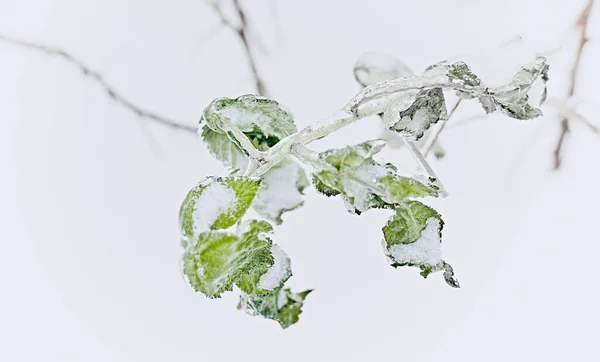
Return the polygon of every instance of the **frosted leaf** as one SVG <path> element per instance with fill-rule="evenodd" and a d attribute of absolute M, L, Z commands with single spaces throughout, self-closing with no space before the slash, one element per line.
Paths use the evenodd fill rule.
<path fill-rule="evenodd" d="M 444 95 L 441 88 L 436 88 L 418 91 L 415 95 L 415 92 L 405 92 L 402 98 L 391 104 L 389 108 L 384 112 L 383 120 L 389 129 L 400 133 L 407 139 L 415 141 L 421 138 L 429 127 L 441 120 L 445 120 L 448 118 Z"/>
<path fill-rule="evenodd" d="M 354 75 L 357 81 L 363 86 L 367 86 L 387 80 L 406 77 L 414 74 L 415 73 L 402 62 L 387 54 L 378 52 L 369 52 L 360 56 L 354 68 Z"/>
<path fill-rule="evenodd" d="M 182 243 L 184 247 L 199 234 L 208 230 L 225 229 L 238 222 L 250 206 L 260 186 L 260 180 L 255 178 L 241 177 L 225 177 L 221 178 L 207 177 L 189 191 L 181 206 L 179 219 L 182 238 Z"/>
<path fill-rule="evenodd" d="M 436 186 L 427 184 L 414 179 L 397 175 L 397 169 L 389 163 L 383 164 L 373 160 L 372 156 L 381 150 L 382 143 L 372 141 L 339 149 L 325 151 L 318 156 L 336 169 L 335 171 L 327 170 L 316 172 L 313 176 L 313 183 L 318 191 L 328 196 L 341 195 L 351 212 L 359 214 L 372 208 L 392 208 L 410 198 L 430 196 L 438 197 L 438 190 Z"/>
<path fill-rule="evenodd" d="M 284 212 L 293 210 L 303 205 L 303 193 L 308 184 L 308 180 L 305 171 L 300 165 L 290 158 L 287 158 L 269 170 L 263 177 L 261 185 L 252 205 L 255 210 L 262 216 L 280 225 L 282 221 L 281 217 Z"/>
<path fill-rule="evenodd" d="M 274 243 L 271 249 L 271 253 L 274 259 L 274 263 L 260 278 L 258 284 L 258 288 L 262 290 L 272 290 L 281 286 L 292 276 L 291 265 L 291 261 L 287 254 L 277 245 Z"/>
<path fill-rule="evenodd" d="M 271 232 L 272 228 L 269 224 L 263 221 L 252 220 L 241 226 L 238 233 L 229 233 L 221 231 L 212 231 L 202 233 L 196 237 L 196 241 L 187 248 L 183 256 L 183 272 L 192 288 L 210 298 L 219 298 L 224 291 L 231 291 L 234 284 L 248 294 L 254 294 L 267 292 L 258 287 L 259 280 L 269 269 L 274 263 L 274 259 L 270 252 L 272 245 L 271 239 L 259 236 Z"/>
<path fill-rule="evenodd" d="M 298 293 L 294 293 L 288 288 L 279 288 L 264 295 L 256 296 L 241 294 L 238 305 L 238 309 L 245 311 L 248 315 L 255 316 L 259 315 L 277 321 L 280 325 L 284 329 L 298 322 L 302 309 L 303 303 L 307 296 L 312 290 L 307 290 Z"/>
<path fill-rule="evenodd" d="M 548 80 L 548 73 L 549 67 L 546 63 L 546 59 L 542 57 L 538 57 L 535 61 L 521 68 L 508 85 L 490 89 L 489 93 L 502 112 L 510 117 L 523 120 L 539 117 L 542 113 L 538 107 L 545 101 L 547 92 L 546 83 Z"/>
<path fill-rule="evenodd" d="M 440 234 L 442 225 L 440 218 L 431 217 L 426 220 L 425 228 L 416 232 L 417 238 L 410 243 L 399 243 L 390 245 L 386 238 L 387 248 L 387 254 L 393 262 L 393 265 L 437 265 L 441 260 L 441 238 Z M 410 225 L 403 225 L 407 230 L 407 234 L 411 237 Z"/>
<path fill-rule="evenodd" d="M 240 148 L 236 144 L 232 142 L 226 134 L 216 132 L 206 125 L 203 125 L 201 136 L 206 143 L 211 154 L 226 165 L 239 174 L 245 170 L 248 164 L 248 158 Z"/>
<path fill-rule="evenodd" d="M 282 224 L 282 213 L 296 209 L 303 205 L 303 193 L 309 182 L 303 168 L 290 158 L 285 159 L 262 176 L 263 181 L 261 186 L 252 206 L 260 215 L 277 224 Z M 202 136 L 212 154 L 230 168 L 237 175 L 243 174 L 247 167 L 249 161 L 242 149 L 225 134 L 214 130 L 206 123 L 202 128 Z M 278 136 L 270 135 L 255 127 L 248 131 L 242 128 L 244 134 L 259 151 L 266 151 L 279 142 Z M 240 105 L 236 103 L 236 107 L 224 108 L 226 116 L 233 109 L 238 109 L 242 105 L 246 105 L 255 96 L 243 96 L 234 101 L 241 100 Z M 266 102 L 262 109 L 278 105 L 274 101 L 258 99 L 257 100 Z M 205 119 L 219 118 L 213 113 L 205 111 Z M 296 130 L 291 122 L 292 128 L 284 132 L 278 132 L 280 136 Z M 271 109 L 271 113 L 279 113 Z"/>
<path fill-rule="evenodd" d="M 417 201 L 409 201 L 397 206 L 395 215 L 393 215 L 383 229 L 384 238 L 382 242 L 385 254 L 393 267 L 406 266 L 415 266 L 421 269 L 421 275 L 426 278 L 430 273 L 444 270 L 444 280 L 451 286 L 459 288 L 459 283 L 454 277 L 454 273 L 451 266 L 442 260 L 441 249 L 441 233 L 444 223 L 437 211 Z"/>
<path fill-rule="evenodd" d="M 273 144 L 296 131 L 296 127 L 293 121 L 292 115 L 281 107 L 276 101 L 265 98 L 252 95 L 244 95 L 234 99 L 223 98 L 216 99 L 204 110 L 202 119 L 207 122 L 208 127 L 217 132 L 222 133 L 224 124 L 228 123 L 245 133 L 254 133 L 268 137 L 273 137 Z"/>

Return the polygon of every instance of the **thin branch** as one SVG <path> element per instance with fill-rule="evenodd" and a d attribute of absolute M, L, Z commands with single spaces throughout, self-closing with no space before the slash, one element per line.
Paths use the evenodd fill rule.
<path fill-rule="evenodd" d="M 576 23 L 580 33 L 578 46 L 576 51 L 575 60 L 570 75 L 570 84 L 567 96 L 567 100 L 574 96 L 578 76 L 581 58 L 582 56 L 583 50 L 588 40 L 587 35 L 587 30 L 589 21 L 589 17 L 593 7 L 595 0 L 588 0 L 587 6 L 583 10 Z M 554 169 L 556 170 L 560 168 L 561 164 L 561 158 L 562 150 L 566 136 L 569 132 L 570 129 L 569 124 L 569 118 L 564 117 L 561 122 L 561 131 L 554 152 Z"/>
<path fill-rule="evenodd" d="M 241 27 L 237 29 L 237 33 L 239 37 L 243 44 L 244 48 L 252 74 L 254 79 L 256 90 L 258 93 L 258 95 L 264 96 L 268 96 L 266 88 L 259 74 L 257 69 L 256 62 L 252 53 L 248 40 L 248 24 L 246 15 L 241 6 L 238 0 L 234 0 L 233 2 L 241 22 Z"/>
<path fill-rule="evenodd" d="M 117 92 L 114 87 L 109 84 L 99 72 L 93 70 L 80 60 L 66 51 L 62 49 L 42 44 L 30 42 L 0 34 L 0 40 L 50 56 L 55 56 L 61 58 L 79 69 L 83 75 L 91 79 L 101 86 L 112 100 L 139 116 L 168 127 L 178 130 L 196 134 L 196 127 L 187 125 L 183 123 L 163 116 L 140 107 L 130 101 Z"/>
<path fill-rule="evenodd" d="M 435 128 L 432 133 L 427 140 L 423 148 L 424 149 L 423 156 L 426 158 L 433 148 L 437 141 L 441 133 L 444 129 L 447 123 L 451 118 L 459 106 L 463 99 L 464 98 L 459 98 L 451 110 L 448 116 L 448 120 L 440 123 L 439 127 Z"/>
<path fill-rule="evenodd" d="M 207 0 L 206 2 L 210 5 L 218 16 L 222 24 L 231 29 L 239 38 L 242 43 L 254 82 L 257 95 L 264 96 L 268 96 L 267 90 L 257 68 L 257 64 L 251 48 L 249 40 L 250 38 L 247 16 L 244 10 L 238 0 L 233 0 L 233 4 L 240 21 L 240 26 L 236 25 L 227 19 L 220 5 L 219 1 L 211 1 Z"/>

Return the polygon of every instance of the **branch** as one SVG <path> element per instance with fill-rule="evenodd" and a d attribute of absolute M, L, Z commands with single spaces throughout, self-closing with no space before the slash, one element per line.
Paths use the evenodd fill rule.
<path fill-rule="evenodd" d="M 423 157 L 426 158 L 433 148 L 437 141 L 441 133 L 444 129 L 447 123 L 451 118 L 462 101 L 463 98 L 459 98 L 451 110 L 448 116 L 448 120 L 441 122 L 440 126 L 434 129 L 432 133 L 426 141 L 423 150 Z"/>
<path fill-rule="evenodd" d="M 189 126 L 182 123 L 142 108 L 133 103 L 124 97 L 111 86 L 98 72 L 93 70 L 80 60 L 64 50 L 54 47 L 10 37 L 0 34 L 0 40 L 50 56 L 55 56 L 61 58 L 76 67 L 87 77 L 91 79 L 101 86 L 111 99 L 140 117 L 145 118 L 162 125 L 178 130 L 196 134 L 196 127 Z"/>
<path fill-rule="evenodd" d="M 596 0 L 588 0 L 588 4 L 583 10 L 578 19 L 575 26 L 579 28 L 580 33 L 578 46 L 576 52 L 574 64 L 571 70 L 570 77 L 570 84 L 567 96 L 567 100 L 574 96 L 580 63 L 583 50 L 588 40 L 587 35 L 587 30 L 589 21 L 589 17 L 594 4 Z M 556 170 L 560 168 L 561 164 L 561 159 L 562 149 L 566 136 L 569 132 L 569 117 L 564 117 L 561 122 L 561 131 L 554 152 L 554 169 Z"/>
<path fill-rule="evenodd" d="M 242 43 L 244 50 L 255 84 L 255 89 L 258 95 L 266 97 L 268 93 L 263 81 L 258 71 L 256 61 L 251 49 L 249 41 L 249 28 L 246 14 L 238 0 L 233 0 L 233 4 L 240 21 L 240 25 L 238 26 L 229 21 L 222 10 L 222 9 L 218 0 L 212 0 L 214 1 L 207 0 L 207 2 L 213 9 L 220 19 L 222 24 L 231 29 L 239 38 Z"/>

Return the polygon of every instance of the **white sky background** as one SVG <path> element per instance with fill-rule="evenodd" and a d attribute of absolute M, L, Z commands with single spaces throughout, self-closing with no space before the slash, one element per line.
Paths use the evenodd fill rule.
<path fill-rule="evenodd" d="M 441 137 L 448 156 L 433 165 L 452 196 L 431 202 L 445 217 L 443 252 L 457 273 L 462 289 L 448 288 L 438 273 L 423 281 L 416 269 L 389 268 L 380 246 L 381 229 L 389 214 L 373 210 L 358 218 L 347 213 L 340 199 L 327 199 L 310 190 L 304 208 L 284 215 L 284 224 L 276 229 L 275 240 L 291 256 L 294 275 L 290 281 L 295 289 L 312 288 L 299 323 L 283 332 L 276 323 L 236 311 L 237 296 L 232 293 L 221 300 L 209 300 L 188 290 L 179 273 L 180 250 L 177 223 L 178 206 L 189 189 L 203 177 L 226 171 L 195 137 L 148 123 L 110 101 L 102 89 L 65 62 L 0 42 L 0 352 L 1 361 L 224 361 L 244 359 L 251 361 L 440 361 L 600 361 L 597 326 L 600 322 L 598 279 L 600 176 L 600 138 L 573 121 L 562 170 L 551 173 L 551 155 L 560 127 L 553 108 L 545 108 L 546 116 L 526 123 L 495 115 L 465 126 L 448 129 Z M 574 51 L 575 32 L 569 30 L 586 1 L 508 0 L 331 1 L 315 0 L 277 2 L 276 22 L 271 22 L 266 1 L 246 1 L 252 25 L 268 51 L 258 59 L 270 94 L 294 111 L 300 127 L 333 113 L 359 89 L 352 76 L 353 63 L 362 52 L 379 49 L 399 57 L 416 70 L 456 54 L 496 48 L 499 55 L 479 65 L 496 73 L 512 62 L 496 46 L 520 33 L 530 40 L 529 51 L 549 49 L 563 40 L 562 52 L 552 58 L 550 96 L 561 98 L 566 92 L 566 77 Z M 0 33 L 58 45 L 70 51 L 106 77 L 120 92 L 138 104 L 193 125 L 211 99 L 254 91 L 241 46 L 228 29 L 214 30 L 218 18 L 199 0 L 153 1 L 0 0 Z M 586 102 L 580 109 L 597 125 L 599 77 L 592 65 L 600 60 L 600 9 L 594 9 L 576 95 Z M 378 121 L 373 117 L 315 145 L 319 150 L 378 137 Z M 410 175 L 415 169 L 403 150 L 386 150 L 384 156 Z M 460 108 L 455 121 L 480 112 L 474 104 Z"/>

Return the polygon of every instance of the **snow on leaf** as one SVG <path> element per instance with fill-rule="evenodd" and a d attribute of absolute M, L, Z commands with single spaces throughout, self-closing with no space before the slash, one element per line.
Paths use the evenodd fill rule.
<path fill-rule="evenodd" d="M 445 120 L 448 118 L 444 95 L 441 88 L 434 88 L 432 89 L 427 89 L 416 92 L 405 92 L 402 97 L 396 101 L 384 112 L 383 121 L 391 130 L 401 133 L 405 138 L 415 141 L 421 138 L 429 128 L 440 120 Z"/>
<path fill-rule="evenodd" d="M 383 144 L 378 140 L 338 149 L 325 151 L 318 156 L 334 167 L 336 171 L 326 170 L 315 172 L 312 181 L 318 191 L 328 196 L 335 196 L 341 194 L 350 212 L 359 214 L 372 208 L 394 208 L 396 204 L 403 202 L 408 198 L 431 196 L 438 197 L 438 191 L 436 186 L 425 184 L 415 179 L 397 175 L 397 168 L 389 163 L 383 164 L 373 160 L 372 156 L 381 150 Z"/>
<path fill-rule="evenodd" d="M 238 305 L 238 309 L 245 311 L 249 315 L 255 316 L 259 315 L 269 319 L 277 321 L 280 325 L 284 329 L 298 322 L 302 309 L 303 303 L 307 296 L 312 290 L 307 290 L 298 293 L 294 293 L 288 288 L 278 288 L 264 295 L 256 296 L 245 294 L 241 295 Z"/>
<path fill-rule="evenodd" d="M 253 220 L 239 226 L 237 233 L 229 233 L 222 231 L 210 231 L 199 234 L 195 243 L 189 245 L 183 256 L 183 272 L 193 289 L 204 294 L 210 298 L 219 298 L 223 292 L 231 291 L 234 284 L 247 293 L 252 294 L 263 292 L 258 286 L 259 280 L 274 263 L 274 259 L 270 252 L 272 245 L 271 239 L 261 236 L 265 233 L 270 233 L 273 229 L 267 222 Z"/>
<path fill-rule="evenodd" d="M 290 158 L 286 158 L 277 165 L 269 170 L 264 176 L 260 187 L 252 205 L 255 210 L 262 216 L 278 224 L 282 223 L 281 217 L 284 212 L 293 210 L 303 205 L 303 193 L 309 182 L 303 168 L 296 162 Z"/>
<path fill-rule="evenodd" d="M 223 126 L 227 121 L 245 133 L 256 133 L 272 139 L 271 143 L 275 143 L 281 139 L 297 131 L 296 130 L 292 115 L 281 107 L 276 101 L 253 95 L 244 95 L 234 99 L 224 98 L 215 99 L 204 111 L 202 119 L 206 121 L 209 128 L 217 132 L 223 133 Z"/>
<path fill-rule="evenodd" d="M 292 275 L 290 258 L 288 256 L 277 244 L 272 244 L 271 253 L 274 259 L 274 263 L 260 278 L 258 284 L 258 288 L 262 290 L 272 290 L 281 287 Z"/>
<path fill-rule="evenodd" d="M 248 160 L 244 153 L 236 144 L 232 142 L 226 134 L 214 131 L 205 124 L 202 128 L 201 136 L 206 143 L 211 154 L 217 159 L 233 170 L 235 170 L 239 173 L 244 171 L 247 168 Z"/>
<path fill-rule="evenodd" d="M 396 213 L 390 219 L 383 229 L 384 238 L 382 243 L 385 253 L 393 267 L 406 266 L 416 266 L 422 270 L 421 275 L 426 278 L 430 273 L 443 270 L 446 282 L 453 287 L 459 287 L 459 283 L 454 277 L 454 273 L 451 266 L 441 259 L 441 233 L 444 223 L 437 211 L 417 201 L 409 201 L 397 206 Z"/>
<path fill-rule="evenodd" d="M 246 177 L 207 177 L 189 191 L 181 206 L 179 219 L 183 245 L 185 246 L 199 234 L 206 231 L 227 228 L 238 222 L 250 206 L 260 186 L 260 180 Z"/>

